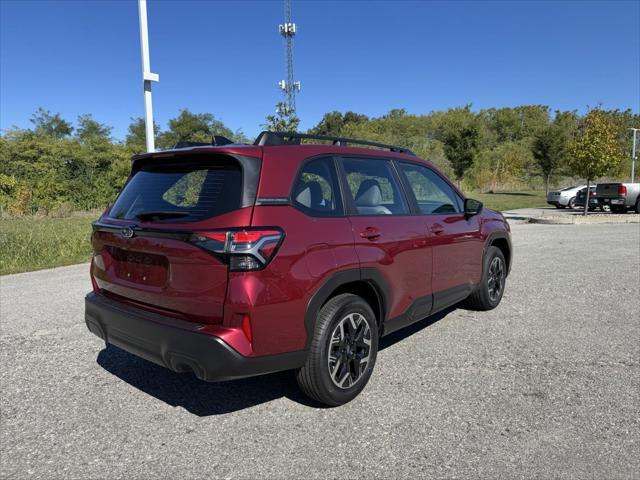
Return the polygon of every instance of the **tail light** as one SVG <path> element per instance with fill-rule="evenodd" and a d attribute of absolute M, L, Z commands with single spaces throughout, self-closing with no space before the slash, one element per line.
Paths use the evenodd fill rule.
<path fill-rule="evenodd" d="M 627 194 L 627 187 L 624 185 L 619 185 L 618 188 L 618 195 L 622 196 L 626 196 Z"/>
<path fill-rule="evenodd" d="M 260 270 L 267 266 L 274 257 L 284 238 L 284 231 L 274 228 L 249 228 L 240 230 L 220 231 L 203 231 L 192 234 L 190 238 L 190 242 L 215 254 L 229 265 L 230 271 L 251 271 Z"/>

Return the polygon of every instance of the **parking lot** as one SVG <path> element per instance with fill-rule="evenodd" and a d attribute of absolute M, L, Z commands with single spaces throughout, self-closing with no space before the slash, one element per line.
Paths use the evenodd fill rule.
<path fill-rule="evenodd" d="M 86 264 L 0 278 L 1 333 L 0 338 L 0 478 L 282 478 L 378 478 L 638 478 L 640 466 L 640 225 L 543 225 L 513 224 L 514 264 L 502 305 L 491 313 L 452 309 L 384 339 L 374 374 L 365 391 L 351 403 L 335 409 L 318 408 L 299 393 L 290 372 L 219 384 L 205 384 L 188 375 L 176 374 L 103 344 L 86 330 L 83 318 L 83 296 L 90 288 Z"/>

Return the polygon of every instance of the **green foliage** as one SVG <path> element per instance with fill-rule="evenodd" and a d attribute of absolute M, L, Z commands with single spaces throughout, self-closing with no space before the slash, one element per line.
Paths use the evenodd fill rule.
<path fill-rule="evenodd" d="M 546 207 L 547 206 L 545 193 L 540 191 L 516 191 L 512 192 L 498 192 L 494 193 L 470 192 L 469 197 L 479 200 L 483 203 L 485 207 L 499 211 L 507 211 L 515 209 L 526 208 Z"/>
<path fill-rule="evenodd" d="M 573 173 L 589 181 L 618 170 L 624 154 L 620 144 L 615 123 L 608 114 L 597 108 L 590 111 L 586 116 L 576 138 L 569 146 L 569 166 Z"/>
<path fill-rule="evenodd" d="M 59 113 L 52 115 L 50 111 L 39 108 L 31 117 L 30 121 L 34 126 L 34 131 L 36 135 L 50 137 L 60 139 L 69 136 L 73 132 L 73 128 L 70 123 L 61 118 Z"/>
<path fill-rule="evenodd" d="M 276 107 L 276 113 L 273 115 L 267 115 L 265 123 L 261 125 L 262 128 L 269 131 L 275 131 L 290 132 L 297 131 L 299 126 L 300 120 L 295 114 L 295 112 L 287 112 L 287 108 L 283 102 L 279 102 Z"/>
<path fill-rule="evenodd" d="M 624 155 L 619 140 L 615 121 L 606 113 L 597 108 L 590 111 L 586 116 L 576 138 L 569 146 L 569 167 L 575 174 L 587 179 L 587 189 L 593 179 L 618 171 Z M 589 202 L 585 202 L 584 215 L 587 215 Z"/>
<path fill-rule="evenodd" d="M 527 141 L 521 140 L 519 141 L 509 141 L 498 145 L 494 148 L 480 151 L 477 155 L 475 161 L 468 171 L 464 184 L 470 188 L 479 188 L 494 191 L 512 183 L 514 179 L 522 179 L 526 180 L 532 170 L 533 156 Z"/>
<path fill-rule="evenodd" d="M 78 125 L 76 132 L 77 138 L 82 142 L 101 141 L 99 140 L 110 141 L 112 127 L 100 123 L 94 120 L 91 114 L 86 114 L 79 116 L 77 121 Z"/>
<path fill-rule="evenodd" d="M 469 106 L 419 115 L 409 113 L 403 109 L 394 109 L 375 119 L 353 112 L 328 112 L 309 133 L 357 138 L 408 147 L 422 158 L 430 160 L 447 175 L 458 179 L 466 190 L 539 189 L 541 177 L 547 180 L 570 174 L 586 178 L 585 164 L 591 165 L 592 160 L 585 161 L 586 145 L 596 143 L 594 139 L 606 136 L 609 154 L 599 157 L 606 166 L 605 174 L 625 178 L 629 168 L 628 151 L 630 144 L 629 127 L 640 127 L 640 116 L 629 111 L 607 111 L 598 109 L 583 121 L 575 112 L 557 112 L 551 118 L 548 107 L 534 105 L 473 112 Z M 100 123 L 88 114 L 79 116 L 75 128 L 58 114 L 40 108 L 32 117 L 33 130 L 7 129 L 0 136 L 0 213 L 12 215 L 49 214 L 79 210 L 103 209 L 113 201 L 129 174 L 131 155 L 146 151 L 144 121 L 140 118 L 133 118 L 124 142 L 115 142 L 111 137 L 111 127 Z M 212 134 L 222 134 L 242 143 L 253 143 L 241 130 L 232 131 L 212 115 L 182 110 L 178 116 L 170 120 L 165 132 L 155 125 L 156 141 L 159 148 L 167 148 L 182 140 L 210 142 Z M 299 119 L 276 115 L 268 127 L 280 130 L 295 130 Z M 184 191 L 175 191 L 175 201 L 188 202 L 194 187 L 185 187 Z M 576 134 L 579 123 L 582 127 L 570 160 L 567 148 Z M 606 125 L 605 131 L 590 125 L 596 121 L 590 118 L 596 116 L 598 125 Z"/>
<path fill-rule="evenodd" d="M 0 212 L 12 215 L 51 214 L 64 211 L 104 209 L 113 201 L 130 173 L 130 159 L 132 155 L 146 151 L 144 119 L 133 119 L 124 143 L 115 143 L 111 137 L 112 128 L 98 122 L 89 114 L 78 116 L 76 135 L 71 137 L 74 128 L 57 114 L 53 114 L 40 108 L 33 116 L 34 130 L 13 129 L 5 131 L 0 137 Z M 193 114 L 187 110 L 182 110 L 179 116 L 169 121 L 169 129 L 163 133 L 155 126 L 159 147 L 171 147 L 179 140 L 203 141 L 210 142 L 213 134 L 220 134 L 249 143 L 247 138 L 240 129 L 235 134 L 211 114 Z M 187 189 L 181 194 L 184 201 L 188 201 L 191 190 Z"/>
<path fill-rule="evenodd" d="M 567 148 L 569 143 L 575 134 L 577 119 L 575 112 L 556 112 L 556 115 L 552 123 L 539 129 L 534 136 L 531 150 L 532 150 L 533 157 L 545 180 L 545 191 L 547 193 L 551 176 L 555 172 L 562 166 L 566 164 Z"/>
<path fill-rule="evenodd" d="M 460 182 L 468 168 L 472 166 L 477 153 L 480 139 L 480 132 L 476 115 L 471 112 L 470 106 L 465 106 L 467 107 L 450 110 L 442 122 L 437 133 L 438 137 L 442 142 L 444 146 L 444 152 L 452 167 L 456 179 Z"/>
<path fill-rule="evenodd" d="M 139 117 L 135 118 L 131 118 L 131 122 L 129 126 L 125 140 L 125 145 L 135 154 L 146 152 L 146 131 L 144 118 Z M 157 144 L 160 129 L 156 122 L 154 122 L 154 139 Z"/>
<path fill-rule="evenodd" d="M 91 222 L 98 217 L 97 213 L 63 218 L 35 217 L 0 219 L 0 275 L 40 269 L 72 264 L 89 261 L 91 253 L 90 237 L 91 229 Z"/>
<path fill-rule="evenodd" d="M 341 136 L 349 124 L 355 124 L 368 121 L 368 117 L 351 111 L 346 112 L 343 116 L 342 112 L 334 111 L 325 114 L 320 122 L 314 127 L 309 130 L 308 133 L 316 135 L 337 136 Z"/>
<path fill-rule="evenodd" d="M 163 194 L 163 200 L 180 207 L 193 207 L 197 205 L 202 186 L 206 178 L 207 173 L 206 169 L 192 171 L 188 173 L 181 178 L 168 190 Z"/>
<path fill-rule="evenodd" d="M 182 109 L 178 117 L 168 120 L 169 130 L 160 133 L 157 143 L 159 148 L 164 149 L 172 148 L 177 143 L 182 141 L 205 142 L 211 142 L 213 134 L 222 135 L 229 138 L 233 138 L 233 132 L 211 114 L 207 113 L 194 114 L 187 109 Z"/>

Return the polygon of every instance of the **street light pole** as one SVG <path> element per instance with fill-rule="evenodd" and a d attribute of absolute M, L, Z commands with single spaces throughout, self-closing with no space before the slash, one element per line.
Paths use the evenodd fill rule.
<path fill-rule="evenodd" d="M 640 132 L 640 129 L 636 128 L 630 128 L 630 129 L 633 133 L 633 137 L 631 165 L 631 183 L 634 183 L 635 172 L 636 154 L 636 135 L 639 130 Z"/>
<path fill-rule="evenodd" d="M 138 0 L 138 4 L 140 28 L 140 37 L 142 64 L 144 88 L 145 122 L 146 144 L 147 152 L 155 151 L 153 114 L 152 103 L 151 82 L 159 82 L 159 74 L 151 73 L 150 65 L 147 18 L 146 0 Z"/>

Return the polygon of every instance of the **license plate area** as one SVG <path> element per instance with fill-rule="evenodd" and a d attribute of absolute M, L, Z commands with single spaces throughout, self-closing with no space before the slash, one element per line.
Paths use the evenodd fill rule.
<path fill-rule="evenodd" d="M 144 252 L 127 250 L 112 246 L 105 246 L 113 261 L 113 272 L 116 277 L 122 280 L 142 285 L 157 287 L 164 287 L 167 281 L 168 267 L 168 261 L 166 257 Z"/>

